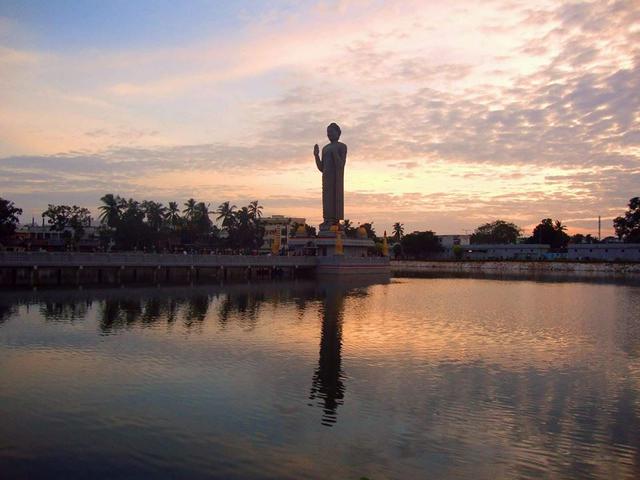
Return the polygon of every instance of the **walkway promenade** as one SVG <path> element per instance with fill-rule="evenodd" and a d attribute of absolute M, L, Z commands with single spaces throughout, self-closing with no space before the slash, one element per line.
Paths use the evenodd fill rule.
<path fill-rule="evenodd" d="M 201 281 L 219 281 L 231 279 L 273 278 L 305 276 L 316 274 L 342 275 L 349 274 L 389 274 L 389 257 L 310 256 L 226 255 L 206 255 L 135 253 L 27 252 L 0 252 L 0 286 L 47 286 L 97 284 L 111 284 L 118 285 L 134 283 L 189 283 Z"/>
<path fill-rule="evenodd" d="M 133 252 L 119 253 L 46 252 L 0 252 L 0 267 L 129 267 L 312 267 L 316 265 L 315 257 L 295 256 L 273 256 L 259 255 L 254 256 L 230 255 L 200 255 L 140 253 Z"/>

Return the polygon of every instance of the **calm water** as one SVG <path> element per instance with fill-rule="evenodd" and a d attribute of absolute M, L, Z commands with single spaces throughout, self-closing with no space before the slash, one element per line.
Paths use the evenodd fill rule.
<path fill-rule="evenodd" d="M 289 478 L 376 479 L 399 478 L 638 478 L 640 474 L 640 287 L 627 284 L 437 278 L 433 279 L 399 279 L 380 285 L 289 283 L 220 286 L 36 292 L 0 292 L 0 478 Z"/>

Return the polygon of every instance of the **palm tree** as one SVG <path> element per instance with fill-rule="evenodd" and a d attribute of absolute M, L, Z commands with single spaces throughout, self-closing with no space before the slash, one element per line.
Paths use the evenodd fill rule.
<path fill-rule="evenodd" d="M 196 214 L 196 207 L 197 203 L 194 198 L 190 198 L 184 205 L 186 207 L 183 211 L 184 215 L 185 213 L 185 218 L 189 220 L 189 221 L 193 221 L 194 218 Z"/>
<path fill-rule="evenodd" d="M 355 236 L 356 230 L 355 226 L 354 228 L 352 221 L 348 219 L 344 219 L 343 223 L 344 235 L 347 237 L 351 237 Z"/>
<path fill-rule="evenodd" d="M 180 214 L 179 207 L 177 202 L 169 202 L 169 205 L 165 215 L 165 219 L 172 228 L 176 228 L 179 224 L 180 220 Z"/>
<path fill-rule="evenodd" d="M 146 218 L 149 225 L 153 230 L 158 231 L 161 229 L 165 215 L 166 209 L 161 203 L 153 201 L 142 201 L 142 207 L 145 213 Z"/>
<path fill-rule="evenodd" d="M 115 196 L 111 193 L 103 196 L 100 200 L 104 204 L 98 208 L 101 212 L 99 218 L 102 223 L 104 223 L 111 228 L 116 228 L 121 216 L 122 208 L 122 200 L 119 196 Z"/>
<path fill-rule="evenodd" d="M 403 224 L 396 222 L 393 226 L 393 230 L 395 239 L 399 242 L 403 236 L 404 232 Z"/>
<path fill-rule="evenodd" d="M 222 227 L 229 227 L 233 225 L 235 221 L 235 217 L 234 212 L 237 207 L 234 205 L 230 205 L 230 201 L 226 201 L 219 205 L 219 206 L 215 213 L 218 213 L 217 220 L 222 220 Z"/>
<path fill-rule="evenodd" d="M 249 210 L 248 207 L 242 207 L 241 209 L 236 212 L 236 216 L 238 225 L 241 227 L 247 227 L 250 225 L 252 218 Z"/>
<path fill-rule="evenodd" d="M 258 200 L 256 200 L 249 203 L 248 209 L 250 216 L 253 221 L 257 221 L 262 217 L 262 213 L 263 207 L 259 204 Z"/>

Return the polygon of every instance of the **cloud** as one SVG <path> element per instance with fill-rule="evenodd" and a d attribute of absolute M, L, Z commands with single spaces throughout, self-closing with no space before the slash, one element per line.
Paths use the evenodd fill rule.
<path fill-rule="evenodd" d="M 226 196 L 235 193 L 224 186 L 227 178 L 240 197 L 257 190 L 281 210 L 312 212 L 318 193 L 317 172 L 309 172 L 311 145 L 323 141 L 325 125 L 334 120 L 341 124 L 349 149 L 348 174 L 353 181 L 349 208 L 360 218 L 392 223 L 401 214 L 415 224 L 454 231 L 500 215 L 529 224 L 545 216 L 572 218 L 582 226 L 597 212 L 613 216 L 637 190 L 640 161 L 640 14 L 632 1 L 569 4 L 504 2 L 466 3 L 344 3 L 334 9 L 317 5 L 275 10 L 242 26 L 231 38 L 201 38 L 186 47 L 162 47 L 145 51 L 17 54 L 27 49 L 0 50 L 0 58 L 11 58 L 12 82 L 4 94 L 12 113 L 10 122 L 1 120 L 7 147 L 0 161 L 0 189 L 17 194 L 28 188 L 41 203 L 47 203 L 47 178 L 50 189 L 73 191 L 121 190 L 163 195 L 191 195 L 193 191 L 206 193 L 207 182 Z"/>

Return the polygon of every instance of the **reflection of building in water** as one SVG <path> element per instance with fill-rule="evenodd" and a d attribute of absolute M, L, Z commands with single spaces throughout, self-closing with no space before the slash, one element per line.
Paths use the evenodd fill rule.
<path fill-rule="evenodd" d="M 344 292 L 333 290 L 328 290 L 325 296 L 322 311 L 322 328 L 318 367 L 314 373 L 310 395 L 311 400 L 320 399 L 323 410 L 322 425 L 331 426 L 337 421 L 337 409 L 343 402 L 345 388 L 342 381 L 343 375 L 341 367 L 342 327 Z"/>

